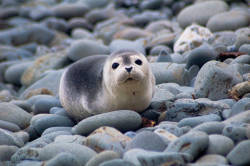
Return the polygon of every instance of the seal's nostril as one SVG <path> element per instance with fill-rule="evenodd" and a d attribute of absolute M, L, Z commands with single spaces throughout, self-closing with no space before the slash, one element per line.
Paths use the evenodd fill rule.
<path fill-rule="evenodd" d="M 130 73 L 132 69 L 132 67 L 126 67 L 126 69 L 125 67 L 126 71 Z"/>

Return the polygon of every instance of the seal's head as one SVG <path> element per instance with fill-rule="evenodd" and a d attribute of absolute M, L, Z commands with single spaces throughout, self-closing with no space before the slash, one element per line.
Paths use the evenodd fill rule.
<path fill-rule="evenodd" d="M 132 85 L 131 86 L 139 84 L 146 81 L 149 78 L 150 70 L 149 64 L 147 60 L 144 55 L 136 51 L 130 50 L 123 50 L 112 53 L 110 56 L 106 61 L 104 68 L 103 74 L 105 79 L 104 78 L 104 83 L 107 84 L 111 84 L 112 87 L 115 88 Z"/>

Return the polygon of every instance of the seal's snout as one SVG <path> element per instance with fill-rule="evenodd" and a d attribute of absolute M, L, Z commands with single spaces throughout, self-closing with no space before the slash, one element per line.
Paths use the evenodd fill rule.
<path fill-rule="evenodd" d="M 125 67 L 126 70 L 129 74 L 132 70 L 132 67 Z"/>

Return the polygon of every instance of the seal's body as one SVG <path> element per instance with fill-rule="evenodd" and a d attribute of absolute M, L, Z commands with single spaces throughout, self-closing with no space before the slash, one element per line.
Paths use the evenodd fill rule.
<path fill-rule="evenodd" d="M 78 121 L 92 115 L 123 109 L 133 110 L 137 112 L 140 112 L 146 109 L 149 105 L 154 92 L 155 80 L 148 62 L 145 57 L 145 56 L 135 51 L 127 51 L 118 51 L 109 56 L 101 55 L 92 56 L 84 58 L 71 65 L 64 73 L 62 76 L 60 84 L 59 93 L 60 100 L 63 106 L 74 119 Z"/>

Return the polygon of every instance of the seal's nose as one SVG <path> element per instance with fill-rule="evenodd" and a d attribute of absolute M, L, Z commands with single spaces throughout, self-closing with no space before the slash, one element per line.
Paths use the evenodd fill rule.
<path fill-rule="evenodd" d="M 131 72 L 132 68 L 133 67 L 125 67 L 126 70 L 129 74 Z"/>

